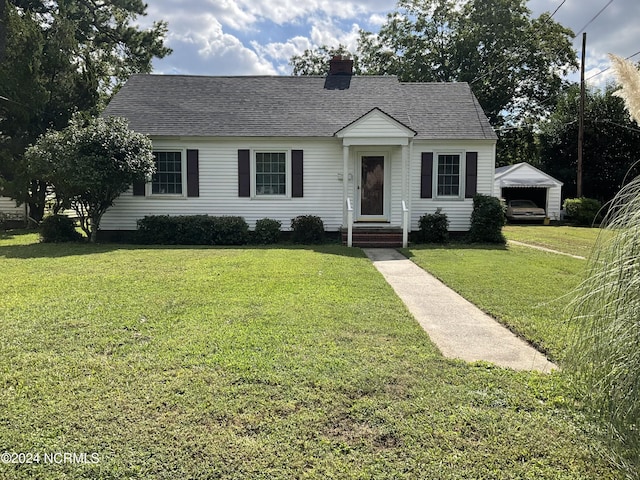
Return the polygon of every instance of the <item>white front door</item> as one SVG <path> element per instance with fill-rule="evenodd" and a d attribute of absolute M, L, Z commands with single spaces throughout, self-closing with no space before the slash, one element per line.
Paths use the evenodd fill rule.
<path fill-rule="evenodd" d="M 360 155 L 360 171 L 358 180 L 359 200 L 359 210 L 358 220 L 363 221 L 388 221 L 386 210 L 387 198 L 387 184 L 385 172 L 386 155 L 382 154 L 371 154 L 369 155 Z"/>

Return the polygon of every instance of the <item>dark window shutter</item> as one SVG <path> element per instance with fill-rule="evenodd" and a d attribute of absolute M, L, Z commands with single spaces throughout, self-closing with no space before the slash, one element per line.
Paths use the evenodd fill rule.
<path fill-rule="evenodd" d="M 246 149 L 238 150 L 238 197 L 250 197 L 251 174 L 250 173 L 250 150 Z"/>
<path fill-rule="evenodd" d="M 291 173 L 292 173 L 291 180 L 291 197 L 303 197 L 303 150 L 292 150 Z"/>
<path fill-rule="evenodd" d="M 187 197 L 199 197 L 199 150 L 187 150 Z"/>
<path fill-rule="evenodd" d="M 433 152 L 422 152 L 421 165 L 421 181 L 420 198 L 432 198 L 432 191 L 433 159 Z"/>
<path fill-rule="evenodd" d="M 467 152 L 466 157 L 466 170 L 465 193 L 465 198 L 473 198 L 477 191 L 477 170 L 478 152 Z"/>
<path fill-rule="evenodd" d="M 146 182 L 143 180 L 138 180 L 133 183 L 133 195 L 136 196 L 144 196 L 145 194 L 145 188 Z"/>

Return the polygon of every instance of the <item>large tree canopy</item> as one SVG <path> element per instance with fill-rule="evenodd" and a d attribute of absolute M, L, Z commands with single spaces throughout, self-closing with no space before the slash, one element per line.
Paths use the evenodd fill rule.
<path fill-rule="evenodd" d="M 571 31 L 554 21 L 548 13 L 534 19 L 524 0 L 400 0 L 396 11 L 390 14 L 378 33 L 361 32 L 358 51 L 353 53 L 356 58 L 358 71 L 370 74 L 394 74 L 404 81 L 440 82 L 457 81 L 469 82 L 493 125 L 519 122 L 526 118 L 536 118 L 545 113 L 562 87 L 562 78 L 566 72 L 576 67 L 576 55 L 571 43 L 573 35 Z M 320 74 L 324 73 L 323 56 L 338 50 L 323 46 L 324 50 L 310 51 L 291 59 L 294 74 Z"/>
<path fill-rule="evenodd" d="M 624 106 L 624 101 L 614 94 L 617 88 L 611 84 L 604 92 L 597 90 L 587 91 L 585 104 L 583 158 L 583 186 L 584 196 L 596 198 L 602 201 L 608 201 L 618 192 L 624 183 L 640 173 L 637 163 L 640 159 L 640 128 L 630 117 Z M 564 182 L 563 193 L 568 197 L 576 196 L 578 126 L 579 86 L 575 84 L 561 96 L 554 113 L 542 126 L 540 134 L 541 164 L 544 171 Z"/>
<path fill-rule="evenodd" d="M 146 5 L 140 0 L 0 0 L 0 177 L 4 178 L 4 194 L 29 203 L 33 217 L 38 221 L 43 215 L 46 184 L 28 170 L 23 158 L 24 150 L 49 128 L 60 130 L 66 126 L 75 111 L 97 113 L 110 94 L 132 73 L 150 71 L 152 58 L 165 56 L 171 51 L 163 45 L 167 24 L 159 21 L 147 30 L 140 29 L 135 22 L 138 16 L 145 15 Z"/>

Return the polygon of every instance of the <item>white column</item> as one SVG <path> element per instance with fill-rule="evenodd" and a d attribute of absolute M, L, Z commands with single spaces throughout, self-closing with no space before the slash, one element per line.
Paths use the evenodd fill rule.
<path fill-rule="evenodd" d="M 402 145 L 402 201 L 408 202 L 408 181 L 409 171 L 408 173 L 409 165 L 409 149 L 408 145 Z"/>
<path fill-rule="evenodd" d="M 343 225 L 346 225 L 347 219 L 347 200 L 349 192 L 349 170 L 348 166 L 349 162 L 349 146 L 343 146 L 343 199 L 342 203 L 343 207 Z"/>

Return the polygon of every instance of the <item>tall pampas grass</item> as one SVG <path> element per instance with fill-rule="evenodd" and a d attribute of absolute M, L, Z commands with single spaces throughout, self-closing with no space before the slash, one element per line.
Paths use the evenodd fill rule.
<path fill-rule="evenodd" d="M 612 54 L 609 54 L 612 64 L 612 68 L 622 86 L 622 88 L 613 94 L 625 100 L 625 105 L 631 116 L 640 125 L 640 74 L 632 62 Z"/>
<path fill-rule="evenodd" d="M 587 277 L 579 288 L 572 307 L 573 344 L 566 358 L 566 370 L 572 374 L 589 410 L 600 420 L 601 430 L 609 447 L 606 453 L 629 479 L 640 479 L 640 176 L 623 187 L 612 202 L 588 264 Z M 624 99 L 631 116 L 639 122 L 640 116 L 640 73 L 631 63 L 611 55 L 614 69 L 623 88 L 616 93 Z"/>

